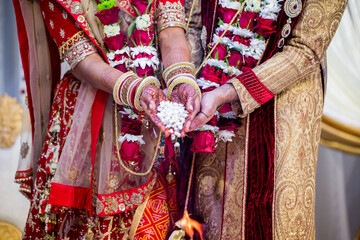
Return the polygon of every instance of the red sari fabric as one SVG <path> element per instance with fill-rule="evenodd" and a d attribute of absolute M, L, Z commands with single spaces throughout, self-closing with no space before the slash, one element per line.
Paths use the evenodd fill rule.
<path fill-rule="evenodd" d="M 51 51 L 53 71 L 53 86 L 56 86 L 50 113 L 46 138 L 36 172 L 36 179 L 33 187 L 31 181 L 24 182 L 28 185 L 28 196 L 31 202 L 27 221 L 22 239 L 82 239 L 91 236 L 95 239 L 121 239 L 126 238 L 132 223 L 135 209 L 109 216 L 90 216 L 88 210 L 51 205 L 48 197 L 51 187 L 51 180 L 55 168 L 51 167 L 51 162 L 60 156 L 66 137 L 70 130 L 79 88 L 81 83 L 71 74 L 67 74 L 60 80 L 58 79 L 60 70 L 59 65 L 60 60 L 57 50 L 62 44 L 80 30 L 88 32 L 71 14 L 69 9 L 67 9 L 56 0 L 40 0 L 40 5 L 45 24 L 49 32 Z M 177 181 L 167 182 L 164 175 L 158 177 L 152 190 L 141 221 L 142 228 L 136 234 L 137 239 L 164 239 L 178 211 L 175 187 Z M 92 128 L 92 155 L 94 160 L 96 146 L 107 94 L 99 90 L 93 107 Z M 19 39 L 26 80 L 28 79 L 29 61 L 27 51 L 29 45 L 26 37 L 26 31 L 19 2 L 14 0 L 19 30 Z M 83 199 L 76 199 L 80 208 L 84 206 L 91 206 L 91 193 Z M 30 172 L 19 173 L 20 179 L 31 178 Z M 62 196 L 62 198 L 67 199 L 69 192 Z M 148 231 L 148 229 L 157 229 L 157 231 Z M 32 92 L 28 91 L 30 98 Z M 56 154 L 53 147 L 57 149 Z M 53 131 L 56 127 L 57 131 Z"/>

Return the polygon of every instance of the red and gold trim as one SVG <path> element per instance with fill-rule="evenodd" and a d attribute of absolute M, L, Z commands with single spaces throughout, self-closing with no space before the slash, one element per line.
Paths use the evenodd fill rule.
<path fill-rule="evenodd" d="M 31 195 L 33 183 L 33 173 L 32 169 L 28 169 L 30 170 L 18 171 L 16 173 L 14 182 L 20 184 L 20 186 L 19 191 L 29 199 L 31 199 Z"/>
<path fill-rule="evenodd" d="M 76 65 L 88 56 L 92 54 L 97 52 L 97 48 L 96 47 L 87 37 L 83 37 L 69 48 L 64 54 L 64 58 L 69 65 L 70 65 L 72 69 L 76 67 Z"/>
<path fill-rule="evenodd" d="M 85 35 L 84 31 L 80 31 L 76 33 L 70 38 L 60 47 L 59 48 L 60 59 L 64 59 L 64 56 L 67 51 L 75 44 L 83 39 Z"/>
<path fill-rule="evenodd" d="M 275 95 L 267 89 L 254 73 L 253 71 L 248 71 L 243 73 L 236 77 L 245 87 L 256 101 L 262 105 L 272 99 Z"/>
<path fill-rule="evenodd" d="M 97 199 L 96 208 L 96 214 L 99 216 L 107 216 L 117 214 L 123 212 L 128 211 L 137 207 L 144 202 L 148 195 L 151 191 L 156 183 L 157 176 L 154 172 L 148 182 L 142 186 L 110 194 L 102 195 L 98 195 Z"/>

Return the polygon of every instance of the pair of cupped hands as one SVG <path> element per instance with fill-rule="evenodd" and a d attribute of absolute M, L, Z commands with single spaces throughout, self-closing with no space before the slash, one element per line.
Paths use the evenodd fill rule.
<path fill-rule="evenodd" d="M 170 98 L 172 102 L 183 104 L 189 113 L 184 124 L 182 131 L 180 132 L 182 137 L 184 137 L 186 133 L 191 132 L 201 127 L 213 117 L 218 106 L 220 106 L 219 97 L 214 90 L 203 95 L 201 99 L 198 93 L 192 85 L 185 83 L 177 85 L 173 90 Z M 157 108 L 161 101 L 168 101 L 168 97 L 165 95 L 164 91 L 152 85 L 149 85 L 144 88 L 140 98 L 140 103 L 145 112 L 155 125 L 157 125 L 166 137 L 170 136 L 170 132 L 160 120 L 157 116 Z"/>

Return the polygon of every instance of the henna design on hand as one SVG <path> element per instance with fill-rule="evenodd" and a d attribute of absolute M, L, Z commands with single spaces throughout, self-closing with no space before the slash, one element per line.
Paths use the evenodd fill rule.
<path fill-rule="evenodd" d="M 141 95 L 140 99 L 140 103 L 141 105 L 144 109 L 145 113 L 149 116 L 153 123 L 159 127 L 161 131 L 165 132 L 165 136 L 168 136 L 169 134 L 165 126 L 160 120 L 157 116 L 157 108 L 160 104 L 161 101 L 167 101 L 167 97 L 165 95 L 162 90 L 152 85 L 147 85 L 144 89 Z"/>
<path fill-rule="evenodd" d="M 171 97 L 172 101 L 183 104 L 186 108 L 186 109 L 189 113 L 189 115 L 185 122 L 183 132 L 182 130 L 182 135 L 184 135 L 189 129 L 191 122 L 200 110 L 200 98 L 197 91 L 196 90 L 192 85 L 185 83 L 177 85 L 172 92 Z"/>

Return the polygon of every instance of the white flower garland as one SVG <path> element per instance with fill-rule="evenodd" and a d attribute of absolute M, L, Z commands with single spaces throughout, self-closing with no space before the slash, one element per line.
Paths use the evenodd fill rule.
<path fill-rule="evenodd" d="M 125 140 L 129 142 L 137 142 L 141 145 L 145 144 L 145 143 L 143 139 L 143 135 L 138 135 L 126 134 L 124 135 L 119 137 L 118 140 L 121 143 L 123 143 Z"/>
<path fill-rule="evenodd" d="M 244 56 L 253 58 L 258 61 L 262 56 L 266 48 L 266 41 L 256 37 L 256 33 L 250 30 L 242 28 L 238 26 L 229 25 L 228 23 L 223 23 L 215 29 L 215 33 L 213 37 L 213 44 L 219 41 L 221 32 L 228 28 L 228 31 L 235 35 L 249 40 L 250 44 L 249 46 L 242 44 L 227 37 L 222 38 L 219 43 L 228 47 L 229 49 L 237 51 Z M 247 0 L 244 10 L 248 12 L 254 12 L 259 13 L 260 16 L 265 19 L 270 19 L 276 21 L 281 10 L 283 0 Z M 226 74 L 234 76 L 238 75 L 242 73 L 239 69 L 228 65 L 225 61 L 210 58 L 206 61 L 205 65 L 207 64 L 212 67 L 215 67 L 222 70 Z M 232 141 L 231 139 L 235 136 L 234 132 L 226 130 L 219 131 L 219 128 L 215 126 L 205 125 L 196 131 L 211 131 L 215 134 L 218 133 L 218 139 L 225 142 Z M 241 2 L 229 0 L 219 0 L 219 5 L 223 8 L 238 10 L 241 6 Z M 211 87 L 219 87 L 220 85 L 207 80 L 203 78 L 197 80 L 198 85 L 203 89 Z M 236 117 L 232 111 L 224 113 L 218 115 L 228 119 L 235 119 Z"/>
<path fill-rule="evenodd" d="M 134 57 L 139 54 L 142 53 L 144 53 L 158 57 L 156 56 L 158 56 L 156 48 L 155 48 L 151 46 L 136 46 L 138 47 L 134 47 L 130 49 L 131 51 L 131 56 Z"/>
<path fill-rule="evenodd" d="M 204 125 L 200 128 L 195 130 L 198 131 L 210 131 L 214 133 L 215 134 L 219 131 L 219 127 L 215 126 L 211 126 L 211 125 L 206 124 Z"/>
<path fill-rule="evenodd" d="M 226 62 L 222 60 L 212 59 L 208 59 L 206 62 L 206 64 L 210 65 L 210 66 L 219 68 L 220 69 L 225 73 L 232 76 L 236 76 L 242 73 L 243 72 L 234 67 L 230 66 L 228 66 Z"/>
<path fill-rule="evenodd" d="M 137 17 L 135 21 L 136 27 L 137 29 L 142 30 L 146 30 L 151 26 L 150 15 L 148 14 L 144 14 L 142 15 Z"/>
<path fill-rule="evenodd" d="M 118 23 L 113 23 L 115 24 L 105 25 L 104 26 L 104 33 L 105 33 L 107 37 L 112 37 L 117 35 L 120 34 L 120 27 Z"/>
<path fill-rule="evenodd" d="M 218 136 L 217 134 L 219 140 L 225 142 L 232 142 L 232 138 L 235 137 L 235 133 L 231 131 L 226 130 L 222 130 L 218 132 Z"/>
<path fill-rule="evenodd" d="M 143 58 L 139 58 L 132 61 L 130 65 L 131 68 L 135 68 L 140 66 L 143 69 L 145 69 L 146 66 L 153 67 L 155 69 L 160 63 L 158 58 L 156 57 L 158 56 L 154 56 L 150 59 L 145 57 Z"/>
<path fill-rule="evenodd" d="M 197 85 L 203 89 L 206 89 L 212 87 L 218 87 L 221 85 L 214 82 L 208 81 L 210 80 L 205 80 L 204 78 L 200 78 L 196 80 L 197 84 Z"/>

